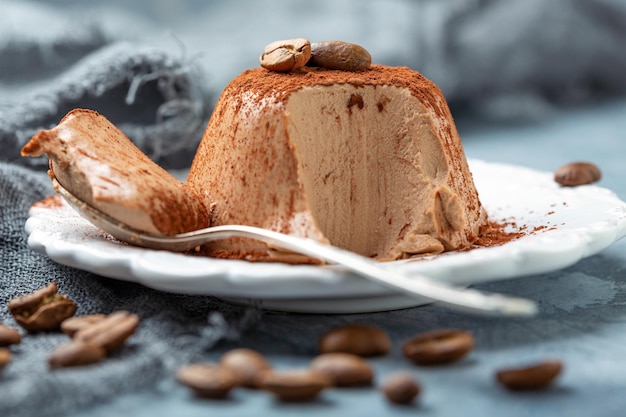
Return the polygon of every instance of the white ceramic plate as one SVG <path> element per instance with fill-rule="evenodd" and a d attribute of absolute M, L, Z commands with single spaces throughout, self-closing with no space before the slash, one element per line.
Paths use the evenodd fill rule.
<path fill-rule="evenodd" d="M 371 312 L 421 305 L 426 301 L 401 295 L 333 266 L 298 266 L 275 263 L 258 264 L 232 260 L 221 260 L 132 247 L 117 241 L 93 226 L 65 205 L 43 207 L 32 207 L 26 226 L 30 247 L 57 262 L 111 278 L 132 281 L 160 290 L 179 293 L 212 295 L 238 302 L 256 303 L 264 308 L 298 312 L 335 313 Z M 551 173 L 538 172 L 523 167 L 470 160 L 470 166 L 482 201 L 492 219 L 512 222 L 530 233 L 518 239 L 500 246 L 448 253 L 426 259 L 391 262 L 384 267 L 395 268 L 405 273 L 419 272 L 440 280 L 464 285 L 558 270 L 599 252 L 626 235 L 626 204 L 610 191 L 597 186 L 561 187 L 554 183 Z"/>

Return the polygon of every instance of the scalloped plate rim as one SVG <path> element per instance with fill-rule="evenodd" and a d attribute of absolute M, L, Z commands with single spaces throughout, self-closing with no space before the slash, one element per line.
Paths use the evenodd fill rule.
<path fill-rule="evenodd" d="M 281 299 L 287 311 L 331 312 L 334 307 L 316 307 L 320 302 L 333 303 L 340 312 L 369 312 L 366 301 L 378 297 L 374 310 L 424 304 L 425 299 L 400 299 L 397 293 L 333 266 L 322 266 L 274 264 L 252 264 L 244 261 L 213 259 L 133 247 L 117 242 L 91 225 L 66 206 L 58 207 L 32 207 L 25 226 L 29 247 L 56 262 L 111 278 L 137 282 L 152 288 L 178 293 L 213 295 L 235 300 L 259 300 L 280 310 Z M 432 257 L 415 260 L 390 262 L 383 265 L 408 273 L 424 273 L 436 279 L 462 285 L 520 277 L 562 269 L 601 251 L 626 235 L 626 204 L 610 190 L 594 185 L 567 188 L 558 186 L 552 179 L 552 174 L 520 166 L 469 159 L 469 163 L 481 199 L 491 218 L 521 222 L 530 230 L 536 230 L 519 239 L 500 246 L 474 249 L 466 252 L 451 252 Z M 293 299 L 311 302 L 297 305 L 293 306 Z M 347 300 L 349 304 L 339 308 L 338 304 Z M 526 209 L 522 200 L 530 204 Z"/>

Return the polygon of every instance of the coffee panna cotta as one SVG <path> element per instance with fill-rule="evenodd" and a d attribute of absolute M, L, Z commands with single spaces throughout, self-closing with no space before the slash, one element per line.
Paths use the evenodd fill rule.
<path fill-rule="evenodd" d="M 120 131 L 102 116 L 87 110 L 72 110 L 56 128 L 38 133 L 22 150 L 22 155 L 37 156 L 45 153 L 51 160 L 51 175 L 78 197 L 121 222 L 144 231 L 159 234 L 175 234 L 208 226 L 239 224 L 255 226 L 328 243 L 382 261 L 468 248 L 488 226 L 486 213 L 479 199 L 452 116 L 440 89 L 420 74 L 408 68 L 371 65 L 369 54 L 357 45 L 332 41 L 312 48 L 318 66 L 295 66 L 294 70 L 281 72 L 260 68 L 245 71 L 230 83 L 219 98 L 190 169 L 187 184 L 179 182 L 141 153 Z M 202 246 L 200 253 L 213 256 L 261 261 L 291 261 L 295 258 L 255 240 L 234 238 Z M 350 63 L 352 71 L 333 69 L 333 60 Z M 308 51 L 298 42 L 286 52 L 297 55 Z"/>
<path fill-rule="evenodd" d="M 345 71 L 316 67 L 303 67 L 291 72 L 277 72 L 261 68 L 245 71 L 228 85 L 218 101 L 190 170 L 188 186 L 203 197 L 205 206 L 212 208 L 212 225 L 247 224 L 325 242 L 379 260 L 394 260 L 419 255 L 469 248 L 487 224 L 487 215 L 479 200 L 457 131 L 445 99 L 438 88 L 420 74 L 407 68 L 374 65 L 363 71 Z M 234 239 L 210 244 L 209 254 L 230 257 L 264 257 L 269 248 L 257 241 Z"/>

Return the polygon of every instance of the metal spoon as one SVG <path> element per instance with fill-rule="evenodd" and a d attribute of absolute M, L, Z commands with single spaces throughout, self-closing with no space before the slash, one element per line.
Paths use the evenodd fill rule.
<path fill-rule="evenodd" d="M 451 306 L 477 312 L 517 316 L 530 316 L 536 314 L 537 306 L 533 301 L 522 298 L 510 297 L 494 293 L 486 293 L 475 290 L 463 289 L 444 283 L 434 281 L 426 276 L 415 274 L 409 277 L 382 267 L 373 260 L 339 248 L 309 239 L 291 236 L 260 228 L 241 225 L 233 225 L 217 226 L 172 236 L 155 235 L 135 230 L 105 214 L 79 199 L 53 179 L 53 187 L 69 204 L 91 223 L 120 240 L 136 246 L 154 249 L 174 251 L 185 251 L 207 242 L 236 237 L 253 238 L 298 253 L 339 265 L 370 280 L 412 296 L 419 296 Z"/>

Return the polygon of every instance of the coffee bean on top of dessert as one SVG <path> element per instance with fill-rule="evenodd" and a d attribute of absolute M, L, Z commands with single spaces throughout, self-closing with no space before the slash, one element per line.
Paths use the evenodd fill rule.
<path fill-rule="evenodd" d="M 289 72 L 295 70 L 304 66 L 311 57 L 311 44 L 307 39 L 301 38 L 276 41 L 269 44 L 265 47 L 263 52 L 260 57 L 260 62 L 261 66 L 271 71 L 284 72 Z"/>
<path fill-rule="evenodd" d="M 315 67 L 347 71 L 365 71 L 371 66 L 371 56 L 367 50 L 361 46 L 353 43 L 333 40 L 312 43 L 308 40 L 303 38 L 276 41 L 267 45 L 260 57 L 260 63 L 262 67 L 272 71 L 283 72 L 289 72 L 294 71 L 304 66 Z"/>
<path fill-rule="evenodd" d="M 325 41 L 311 43 L 311 58 L 306 66 L 321 67 L 346 71 L 360 71 L 367 70 L 371 64 L 371 56 L 367 50 L 361 46 L 356 44 L 340 41 Z"/>

